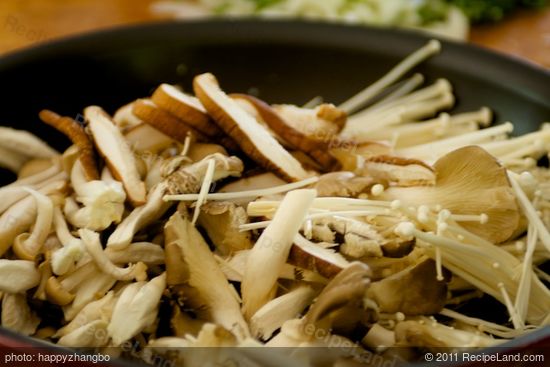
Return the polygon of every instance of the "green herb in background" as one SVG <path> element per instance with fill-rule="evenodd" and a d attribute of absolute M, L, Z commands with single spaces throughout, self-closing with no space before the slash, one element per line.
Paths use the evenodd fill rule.
<path fill-rule="evenodd" d="M 547 0 L 446 0 L 449 2 L 461 8 L 471 21 L 475 23 L 486 22 L 495 22 L 500 20 L 508 13 L 519 8 L 534 8 L 541 7 L 547 4 Z"/>

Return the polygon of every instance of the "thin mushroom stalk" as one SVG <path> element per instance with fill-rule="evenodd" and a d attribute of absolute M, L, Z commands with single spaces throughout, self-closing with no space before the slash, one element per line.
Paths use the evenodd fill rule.
<path fill-rule="evenodd" d="M 32 196 L 36 203 L 37 210 L 36 221 L 33 229 L 31 233 L 23 233 L 16 237 L 14 241 L 13 250 L 18 257 L 24 260 L 34 260 L 39 253 L 50 231 L 53 220 L 53 212 L 54 206 L 51 199 L 45 195 L 31 189 L 27 189 Z"/>

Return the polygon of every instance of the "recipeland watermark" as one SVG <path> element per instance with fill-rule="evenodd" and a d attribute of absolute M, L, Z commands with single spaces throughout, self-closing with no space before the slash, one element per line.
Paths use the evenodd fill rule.
<path fill-rule="evenodd" d="M 44 29 L 35 28 L 30 25 L 26 23 L 20 18 L 14 15 L 8 15 L 4 17 L 3 24 L 3 31 L 15 34 L 20 37 L 24 38 L 31 42 L 36 42 L 45 40 L 49 38 L 46 33 Z"/>

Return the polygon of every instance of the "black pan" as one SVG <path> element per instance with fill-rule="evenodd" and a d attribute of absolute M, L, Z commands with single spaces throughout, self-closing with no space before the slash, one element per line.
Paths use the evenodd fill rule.
<path fill-rule="evenodd" d="M 83 107 L 93 104 L 100 105 L 112 113 L 117 107 L 138 97 L 147 96 L 161 82 L 178 83 L 189 89 L 192 77 L 198 73 L 209 71 L 218 76 L 223 88 L 228 91 L 251 92 L 270 102 L 288 102 L 301 104 L 318 95 L 335 104 L 342 101 L 378 78 L 409 53 L 426 43 L 428 37 L 417 33 L 395 30 L 288 21 L 225 20 L 217 21 L 154 24 L 106 31 L 48 43 L 0 58 L 0 123 L 34 132 L 60 149 L 68 144 L 62 136 L 38 122 L 37 114 L 40 109 L 47 108 L 78 118 Z M 443 77 L 451 81 L 458 97 L 456 111 L 476 109 L 484 105 L 492 107 L 496 112 L 496 122 L 513 121 L 519 134 L 537 129 L 541 122 L 550 120 L 550 73 L 538 67 L 470 45 L 443 41 L 443 53 L 416 69 L 432 80 Z M 512 344 L 518 347 L 542 343 L 548 345 L 550 330 L 542 330 Z M 3 175 L 3 184 L 9 179 L 9 175 Z"/>

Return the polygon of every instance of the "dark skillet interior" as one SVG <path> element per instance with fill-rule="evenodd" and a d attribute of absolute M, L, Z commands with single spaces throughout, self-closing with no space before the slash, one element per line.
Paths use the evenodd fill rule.
<path fill-rule="evenodd" d="M 429 40 L 426 36 L 403 31 L 351 27 L 314 23 L 241 21 L 214 21 L 191 23 L 163 23 L 96 33 L 37 47 L 0 58 L 0 124 L 33 131 L 59 149 L 67 145 L 66 138 L 38 122 L 37 113 L 44 107 L 76 118 L 85 106 L 97 104 L 112 113 L 118 107 L 136 98 L 148 96 L 160 82 L 178 83 L 190 90 L 192 76 L 208 71 L 217 75 L 223 88 L 231 92 L 252 92 L 269 102 L 302 104 L 318 94 L 330 102 L 339 103 L 381 76 L 405 56 Z M 550 120 L 550 72 L 468 45 L 443 42 L 443 52 L 417 69 L 431 80 L 444 77 L 451 81 L 458 97 L 456 111 L 474 109 L 486 105 L 495 109 L 497 122 L 514 121 L 517 134 L 537 129 L 541 122 Z M 483 307 L 490 312 L 501 306 L 490 302 Z M 0 184 L 8 183 L 9 175 L 3 174 Z"/>

